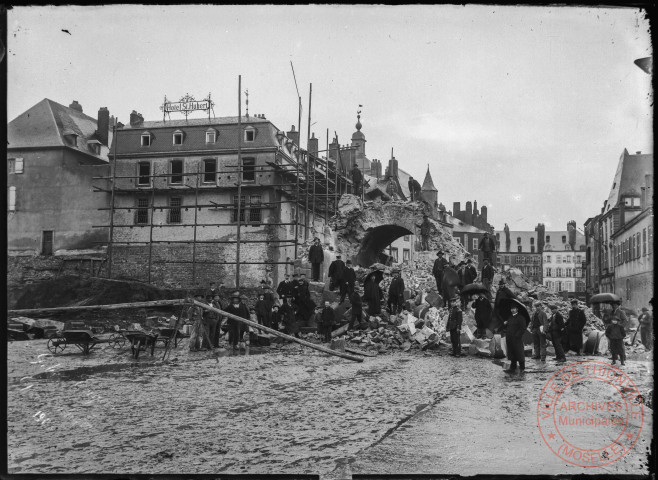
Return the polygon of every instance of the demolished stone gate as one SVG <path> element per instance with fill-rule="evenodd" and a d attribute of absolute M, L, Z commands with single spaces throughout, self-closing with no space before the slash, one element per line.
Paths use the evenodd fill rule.
<path fill-rule="evenodd" d="M 350 259 L 359 266 L 366 267 L 381 261 L 385 247 L 404 235 L 419 235 L 419 227 L 423 220 L 423 214 L 427 212 L 426 204 L 419 202 L 387 201 L 376 200 L 364 202 L 356 196 L 346 194 L 341 197 L 336 215 L 331 219 L 330 224 L 333 231 L 333 240 L 337 251 L 343 254 L 344 259 Z M 454 263 L 462 260 L 468 253 L 452 235 L 450 224 L 429 218 L 432 225 L 429 244 L 430 250 L 434 254 L 440 247 Z"/>

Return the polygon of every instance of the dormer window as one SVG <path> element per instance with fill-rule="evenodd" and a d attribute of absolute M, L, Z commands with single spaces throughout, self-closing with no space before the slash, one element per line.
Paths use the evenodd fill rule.
<path fill-rule="evenodd" d="M 182 145 L 183 143 L 183 132 L 179 130 L 176 130 L 173 134 L 173 145 Z"/>
<path fill-rule="evenodd" d="M 92 140 L 87 142 L 89 150 L 96 155 L 100 155 L 101 148 L 101 144 L 100 141 L 96 140 Z"/>
<path fill-rule="evenodd" d="M 68 129 L 63 132 L 64 139 L 69 146 L 77 147 L 77 137 L 78 137 L 77 133 L 71 130 Z"/>
<path fill-rule="evenodd" d="M 247 142 L 252 142 L 255 140 L 256 130 L 252 127 L 250 126 L 245 129 L 244 134 L 244 141 Z"/>
<path fill-rule="evenodd" d="M 151 146 L 151 133 L 149 132 L 143 132 L 141 136 L 141 146 L 143 147 L 147 147 Z"/>
<path fill-rule="evenodd" d="M 207 144 L 211 144 L 216 142 L 217 133 L 216 130 L 212 129 L 208 129 L 206 132 L 206 142 Z"/>

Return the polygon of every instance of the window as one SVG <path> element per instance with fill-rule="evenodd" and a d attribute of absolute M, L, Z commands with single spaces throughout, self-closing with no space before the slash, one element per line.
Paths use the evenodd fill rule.
<path fill-rule="evenodd" d="M 557 281 L 556 284 L 556 291 L 560 292 L 561 290 L 562 292 L 562 283 L 561 281 Z"/>
<path fill-rule="evenodd" d="M 141 135 L 141 146 L 143 147 L 147 147 L 151 146 L 151 134 L 147 132 L 146 132 Z"/>
<path fill-rule="evenodd" d="M 530 240 L 530 244 L 533 245 L 534 245 L 535 241 L 534 237 L 531 237 Z"/>
<path fill-rule="evenodd" d="M 561 255 L 557 255 L 556 258 L 556 263 L 562 263 L 562 257 Z"/>
<path fill-rule="evenodd" d="M 571 263 L 571 256 L 569 255 L 565 257 L 565 263 Z"/>
<path fill-rule="evenodd" d="M 497 256 L 496 259 L 496 263 L 500 265 L 501 261 L 501 257 L 499 256 Z"/>
<path fill-rule="evenodd" d="M 647 242 L 647 230 L 645 227 L 642 232 L 642 256 L 646 256 L 647 250 L 646 246 Z"/>
<path fill-rule="evenodd" d="M 23 163 L 23 158 L 15 158 L 11 159 L 8 159 L 9 171 L 10 174 L 22 174 L 24 170 L 23 169 L 24 161 Z"/>
<path fill-rule="evenodd" d="M 46 255 L 50 256 L 53 255 L 53 231 L 43 231 L 42 238 L 42 255 Z"/>
<path fill-rule="evenodd" d="M 563 235 L 562 238 L 562 243 L 566 243 L 566 236 Z"/>
<path fill-rule="evenodd" d="M 559 268 L 556 268 L 555 276 L 557 277 L 561 277 L 563 276 L 563 272 L 562 268 L 558 267 Z"/>
<path fill-rule="evenodd" d="M 519 252 L 522 252 L 522 246 L 519 245 L 517 248 L 518 253 Z"/>
<path fill-rule="evenodd" d="M 183 143 L 183 132 L 182 132 L 179 130 L 178 130 L 173 133 L 173 145 L 182 145 Z"/>
<path fill-rule="evenodd" d="M 170 197 L 169 204 L 168 223 L 173 224 L 182 223 L 181 217 L 181 213 L 182 197 Z"/>
<path fill-rule="evenodd" d="M 240 209 L 239 218 L 239 222 L 244 222 L 245 214 L 245 195 L 240 196 L 240 200 L 239 211 Z M 237 223 L 238 219 L 238 196 L 234 195 L 234 202 L 235 208 L 234 206 L 232 221 Z"/>
<path fill-rule="evenodd" d="M 547 288 L 552 291 L 553 291 L 553 282 L 551 281 L 547 281 L 546 284 Z"/>
<path fill-rule="evenodd" d="M 151 166 L 150 162 L 139 162 L 138 167 L 138 185 L 151 185 Z"/>
<path fill-rule="evenodd" d="M 508 255 L 504 255 L 504 263 L 506 264 L 510 264 L 510 256 Z"/>
<path fill-rule="evenodd" d="M 409 242 L 410 240 L 410 235 L 404 235 L 403 241 L 404 240 L 405 242 Z"/>
<path fill-rule="evenodd" d="M 149 205 L 149 199 L 146 197 L 142 197 L 137 199 L 137 209 L 135 213 L 135 224 L 149 224 L 149 213 L 148 209 Z"/>
<path fill-rule="evenodd" d="M 569 244 L 565 244 L 564 246 L 564 250 L 571 250 L 571 248 Z"/>
<path fill-rule="evenodd" d="M 625 206 L 632 207 L 639 207 L 640 205 L 640 197 L 626 197 L 625 196 L 624 201 Z"/>
<path fill-rule="evenodd" d="M 398 263 L 398 249 L 397 247 L 393 247 L 390 251 L 392 256 L 395 263 Z"/>
<path fill-rule="evenodd" d="M 582 262 L 582 257 L 581 255 L 577 255 L 576 257 L 575 255 L 575 261 L 577 264 L 581 264 Z"/>
<path fill-rule="evenodd" d="M 517 244 L 521 244 L 521 237 L 517 237 Z"/>
<path fill-rule="evenodd" d="M 251 158 L 242 159 L 242 181 L 255 181 L 255 159 Z"/>
<path fill-rule="evenodd" d="M 581 278 L 582 276 L 582 269 L 578 268 L 576 268 L 575 271 L 575 277 L 577 278 Z"/>
<path fill-rule="evenodd" d="M 403 249 L 403 262 L 409 262 L 410 260 L 410 249 Z"/>
<path fill-rule="evenodd" d="M 636 251 L 635 257 L 638 258 L 641 256 L 641 245 L 640 232 L 637 232 L 635 241 Z"/>
<path fill-rule="evenodd" d="M 549 255 L 548 254 L 545 258 L 546 263 L 551 263 L 551 256 Z"/>
<path fill-rule="evenodd" d="M 535 246 L 531 246 L 530 251 L 532 252 L 530 253 L 535 253 Z"/>
<path fill-rule="evenodd" d="M 170 163 L 170 175 L 171 173 L 169 184 L 182 184 L 183 180 L 183 160 L 171 160 Z"/>
<path fill-rule="evenodd" d="M 8 190 L 8 211 L 11 212 L 15 212 L 16 210 L 16 187 L 14 186 L 10 186 Z"/>
<path fill-rule="evenodd" d="M 262 216 L 262 211 L 260 207 L 261 199 L 261 195 L 250 195 L 249 223 L 260 223 Z"/>
<path fill-rule="evenodd" d="M 473 238 L 472 241 L 472 249 L 474 250 L 478 250 L 478 238 Z"/>
<path fill-rule="evenodd" d="M 216 131 L 212 129 L 211 129 L 207 131 L 206 132 L 206 143 L 215 143 L 216 141 Z"/>
<path fill-rule="evenodd" d="M 216 159 L 205 159 L 204 162 L 204 172 L 203 183 L 216 183 L 216 166 L 217 162 Z"/>
<path fill-rule="evenodd" d="M 570 268 L 566 268 L 566 277 L 572 277 L 572 269 Z"/>
<path fill-rule="evenodd" d="M 546 238 L 545 243 L 550 243 L 550 235 L 547 235 Z"/>
<path fill-rule="evenodd" d="M 569 292 L 573 292 L 573 283 L 571 282 L 565 282 L 565 290 Z"/>
<path fill-rule="evenodd" d="M 650 256 L 653 252 L 653 227 L 654 226 L 650 225 L 647 228 L 647 233 L 648 253 Z"/>
<path fill-rule="evenodd" d="M 247 142 L 253 142 L 255 138 L 255 129 L 252 127 L 247 127 L 245 130 L 244 141 Z"/>

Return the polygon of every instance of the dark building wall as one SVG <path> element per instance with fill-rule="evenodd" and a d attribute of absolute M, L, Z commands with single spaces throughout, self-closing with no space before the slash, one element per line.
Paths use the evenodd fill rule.
<path fill-rule="evenodd" d="M 16 213 L 8 213 L 7 223 L 8 253 L 13 254 L 36 254 L 41 253 L 42 231 L 53 231 L 53 250 L 95 249 L 99 247 L 99 243 L 107 240 L 108 228 L 92 228 L 93 225 L 108 225 L 109 213 L 98 209 L 109 206 L 109 193 L 94 193 L 93 185 L 103 185 L 103 181 L 93 180 L 93 176 L 108 176 L 109 168 L 105 165 L 87 165 L 85 156 L 68 149 L 59 148 L 48 150 L 29 150 L 8 152 L 8 158 L 24 158 L 24 173 L 8 175 L 8 186 L 16 186 Z"/>

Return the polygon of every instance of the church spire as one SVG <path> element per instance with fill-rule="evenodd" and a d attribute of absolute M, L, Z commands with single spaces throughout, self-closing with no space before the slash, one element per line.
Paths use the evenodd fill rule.
<path fill-rule="evenodd" d="M 422 185 L 421 191 L 426 192 L 424 191 L 429 191 L 438 192 L 438 191 L 434 185 L 430 172 L 429 168 L 429 164 L 427 170 L 426 175 L 424 181 Z"/>

